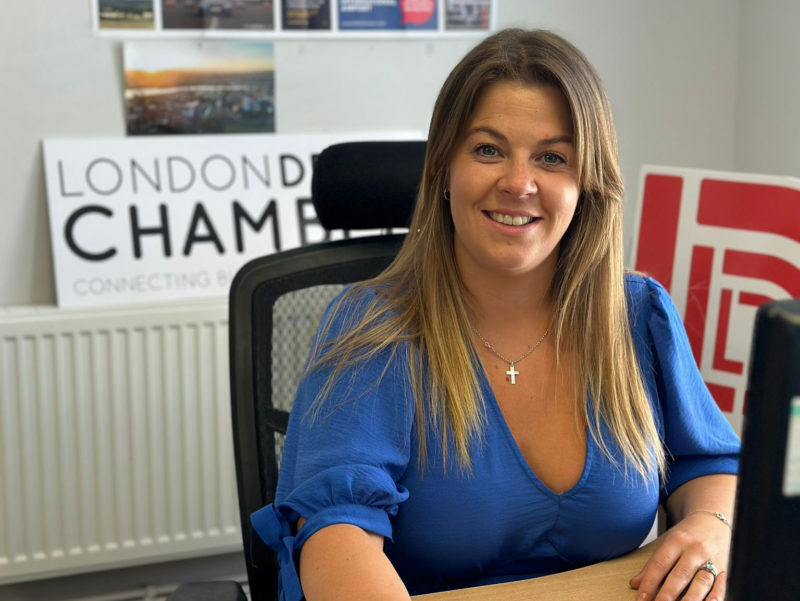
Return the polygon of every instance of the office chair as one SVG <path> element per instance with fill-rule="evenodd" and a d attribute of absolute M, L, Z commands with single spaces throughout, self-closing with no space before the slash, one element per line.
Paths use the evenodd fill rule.
<path fill-rule="evenodd" d="M 349 283 L 373 277 L 382 271 L 394 257 L 405 235 L 396 233 L 323 242 L 255 259 L 238 270 L 231 287 L 229 299 L 229 324 L 231 399 L 239 507 L 251 601 L 273 601 L 277 595 L 277 564 L 275 554 L 251 530 L 249 515 L 274 500 L 284 436 L 297 384 L 322 315 L 329 302 Z M 327 230 L 385 229 L 408 227 L 424 163 L 425 142 L 364 142 L 337 144 L 324 150 L 316 160 L 312 182 L 312 197 L 320 224 Z M 197 583 L 180 586 L 168 601 L 246 601 L 238 583 Z"/>

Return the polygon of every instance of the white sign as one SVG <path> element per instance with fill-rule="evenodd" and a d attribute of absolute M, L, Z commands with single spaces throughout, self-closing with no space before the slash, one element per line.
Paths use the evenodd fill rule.
<path fill-rule="evenodd" d="M 49 214 L 58 303 L 62 307 L 93 306 L 226 296 L 235 270 L 252 258 L 326 239 L 330 235 L 318 224 L 311 200 L 310 186 L 314 157 L 331 144 L 354 140 L 424 139 L 418 132 L 288 135 L 173 136 L 109 139 L 45 140 L 44 151 Z"/>
<path fill-rule="evenodd" d="M 642 173 L 642 191 L 635 235 L 635 268 L 650 274 L 667 288 L 682 316 L 696 361 L 713 396 L 737 432 L 741 432 L 742 416 L 745 408 L 748 365 L 756 309 L 765 302 L 800 296 L 800 180 L 796 178 L 646 166 Z"/>

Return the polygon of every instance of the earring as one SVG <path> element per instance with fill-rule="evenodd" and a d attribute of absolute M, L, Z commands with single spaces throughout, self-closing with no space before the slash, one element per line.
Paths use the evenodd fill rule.
<path fill-rule="evenodd" d="M 450 201 L 450 194 L 449 190 L 445 187 L 443 197 L 444 195 L 445 200 Z"/>

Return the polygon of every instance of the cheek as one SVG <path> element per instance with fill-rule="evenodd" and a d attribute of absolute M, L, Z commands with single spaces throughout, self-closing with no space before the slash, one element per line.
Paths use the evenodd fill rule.
<path fill-rule="evenodd" d="M 487 186 L 490 185 L 492 176 L 490 171 L 487 167 L 462 158 L 458 158 L 450 163 L 447 180 L 447 187 L 451 192 L 451 197 L 466 201 L 474 198 L 483 194 Z"/>
<path fill-rule="evenodd" d="M 579 201 L 579 197 L 576 195 L 570 199 L 569 207 L 569 211 L 570 221 L 573 218 L 577 210 Z"/>
<path fill-rule="evenodd" d="M 454 192 L 451 191 L 451 199 L 449 202 L 449 211 L 451 220 L 456 230 L 460 229 L 461 224 L 465 223 L 465 209 L 463 203 L 456 200 L 457 196 Z"/>
<path fill-rule="evenodd" d="M 577 187 L 570 186 L 563 191 L 561 201 L 562 213 L 571 221 L 577 209 L 580 199 L 580 192 Z"/>
<path fill-rule="evenodd" d="M 459 198 L 463 195 L 464 191 L 467 187 L 465 180 L 465 175 L 461 170 L 456 167 L 451 168 L 447 183 L 447 189 L 450 191 L 451 199 L 454 197 Z"/>
<path fill-rule="evenodd" d="M 457 223 L 459 219 L 463 220 L 470 209 L 474 188 L 467 173 L 462 170 L 454 169 L 450 173 L 447 186 L 449 193 L 449 200 L 443 200 L 449 205 L 449 209 L 452 220 Z"/>
<path fill-rule="evenodd" d="M 551 199 L 552 203 L 544 206 L 545 211 L 549 213 L 552 218 L 565 227 L 572 220 L 576 211 L 577 203 L 577 199 L 569 195 L 564 195 Z"/>

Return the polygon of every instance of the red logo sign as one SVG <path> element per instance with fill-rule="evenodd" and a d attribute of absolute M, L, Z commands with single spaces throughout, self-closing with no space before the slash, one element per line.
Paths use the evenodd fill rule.
<path fill-rule="evenodd" d="M 694 355 L 710 391 L 735 428 L 740 431 L 742 413 L 746 404 L 745 393 L 750 344 L 756 307 L 770 300 L 800 296 L 800 180 L 691 170 L 646 169 L 643 180 L 634 268 L 654 277 L 666 287 L 681 312 Z"/>

